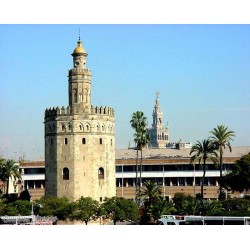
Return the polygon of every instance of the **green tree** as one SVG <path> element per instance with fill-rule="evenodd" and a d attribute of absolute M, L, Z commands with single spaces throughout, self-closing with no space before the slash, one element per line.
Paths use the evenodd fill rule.
<path fill-rule="evenodd" d="M 235 191 L 243 192 L 245 190 L 249 190 L 250 188 L 250 153 L 248 154 L 243 156 L 238 160 L 236 162 L 233 166 L 232 169 L 228 175 L 223 176 L 223 185 L 228 189 Z"/>
<path fill-rule="evenodd" d="M 182 207 L 180 211 L 180 214 L 191 215 L 201 215 L 202 213 L 203 204 L 203 200 L 199 199 L 197 199 L 192 197 L 188 199 L 183 200 Z"/>
<path fill-rule="evenodd" d="M 139 188 L 138 192 L 139 200 L 139 204 L 141 204 L 140 198 L 142 182 L 142 176 L 141 178 L 142 172 L 142 165 L 143 149 L 150 141 L 149 130 L 146 128 L 142 128 L 141 131 L 136 133 L 135 136 L 135 141 L 139 150 L 141 151 L 140 162 L 140 167 L 139 184 Z"/>
<path fill-rule="evenodd" d="M 158 221 L 162 216 L 163 215 L 167 215 L 175 213 L 176 211 L 172 202 L 165 199 L 165 197 L 160 196 L 159 198 L 155 200 L 155 202 L 149 209 L 148 213 L 153 216 L 154 220 L 154 221 Z"/>
<path fill-rule="evenodd" d="M 11 210 L 15 210 L 17 215 L 19 215 L 26 216 L 31 215 L 32 211 L 32 203 L 26 200 L 16 200 L 15 202 L 9 203 L 6 205 L 13 208 L 9 209 Z"/>
<path fill-rule="evenodd" d="M 181 215 L 185 214 L 185 206 L 186 206 L 185 202 L 186 200 L 190 201 L 194 199 L 191 195 L 187 195 L 181 192 L 176 192 L 174 196 L 172 200 L 173 200 L 174 207 L 176 210 L 176 214 L 180 214 Z"/>
<path fill-rule="evenodd" d="M 202 214 L 206 216 L 220 216 L 224 215 L 225 209 L 224 209 L 222 204 L 221 201 L 214 200 L 216 201 L 204 201 L 203 206 L 203 212 Z"/>
<path fill-rule="evenodd" d="M 222 205 L 225 210 L 224 215 L 227 216 L 250 216 L 250 201 L 249 199 L 241 198 L 231 198 L 224 201 L 222 201 Z"/>
<path fill-rule="evenodd" d="M 135 129 L 134 138 L 134 140 L 136 144 L 137 155 L 136 160 L 136 191 L 135 195 L 137 206 L 138 204 L 138 192 L 139 194 L 138 185 L 138 164 L 139 154 L 138 152 L 140 148 L 141 134 L 142 134 L 141 131 L 145 130 L 147 125 L 147 119 L 142 111 L 137 111 L 133 113 L 130 122 L 132 128 Z"/>
<path fill-rule="evenodd" d="M 147 201 L 148 206 L 151 206 L 161 195 L 161 189 L 157 184 L 156 182 L 149 181 L 145 181 L 143 184 L 145 185 L 142 187 L 140 196 L 145 200 Z"/>
<path fill-rule="evenodd" d="M 4 160 L 1 156 L 0 158 L 0 181 L 3 182 L 4 182 L 4 166 L 5 158 Z M 2 191 L 3 185 L 1 185 L 0 193 L 2 193 Z"/>
<path fill-rule="evenodd" d="M 82 197 L 73 203 L 73 210 L 71 218 L 80 221 L 85 222 L 86 226 L 90 220 L 93 219 L 95 220 L 98 216 L 99 205 L 98 201 L 94 200 L 90 197 Z"/>
<path fill-rule="evenodd" d="M 40 216 L 57 216 L 58 220 L 62 220 L 64 221 L 70 218 L 71 218 L 72 210 L 72 205 L 66 197 L 59 198 L 55 197 L 42 197 L 41 199 L 36 201 L 36 208 L 40 207 L 39 208 L 37 212 Z"/>
<path fill-rule="evenodd" d="M 204 139 L 206 140 L 202 140 L 202 142 L 196 141 L 198 142 L 194 145 L 192 147 L 190 151 L 190 155 L 192 155 L 190 159 L 190 163 L 194 164 L 198 162 L 200 166 L 201 161 L 202 162 L 203 168 L 203 175 L 201 185 L 201 198 L 203 201 L 204 195 L 204 183 L 206 171 L 206 162 L 209 160 L 213 161 L 214 163 L 217 162 L 218 155 L 217 154 L 215 150 L 214 144 L 208 139 Z"/>
<path fill-rule="evenodd" d="M 101 208 L 106 218 L 110 218 L 113 222 L 115 226 L 118 221 L 129 221 L 129 220 L 133 221 L 137 221 L 138 219 L 138 214 L 137 205 L 132 201 L 126 199 L 122 197 L 113 197 L 111 198 L 105 198 L 104 202 L 101 206 Z"/>
<path fill-rule="evenodd" d="M 11 160 L 7 160 L 6 164 L 4 164 L 1 166 L 1 170 L 0 174 L 1 176 L 1 180 L 6 183 L 6 193 L 8 196 L 9 192 L 9 182 L 10 178 L 21 180 L 21 173 L 19 171 L 19 167 L 15 161 Z"/>
<path fill-rule="evenodd" d="M 164 205 L 166 205 L 166 204 L 163 200 L 161 194 L 161 189 L 157 184 L 156 182 L 149 181 L 145 181 L 143 186 L 141 190 L 140 196 L 143 200 L 144 207 L 141 210 L 141 217 L 140 224 L 145 224 L 154 223 L 154 221 L 158 219 L 161 215 L 161 214 L 165 213 L 164 209 Z"/>
<path fill-rule="evenodd" d="M 216 147 L 219 151 L 219 163 L 220 175 L 219 186 L 220 184 L 219 191 L 219 199 L 221 199 L 223 195 L 222 192 L 222 177 L 223 159 L 223 152 L 226 147 L 228 147 L 231 153 L 232 150 L 230 142 L 235 135 L 235 132 L 227 129 L 229 128 L 223 125 L 219 125 L 211 131 L 210 132 L 213 136 L 210 137 L 212 141 L 215 145 Z"/>

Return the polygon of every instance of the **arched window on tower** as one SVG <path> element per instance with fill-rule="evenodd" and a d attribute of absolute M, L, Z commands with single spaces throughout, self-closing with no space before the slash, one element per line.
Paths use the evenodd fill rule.
<path fill-rule="evenodd" d="M 100 138 L 99 142 L 100 140 L 100 144 L 102 144 L 102 138 Z"/>
<path fill-rule="evenodd" d="M 63 180 L 69 180 L 69 170 L 66 166 L 64 169 L 63 167 Z"/>
<path fill-rule="evenodd" d="M 82 144 L 86 144 L 86 138 L 82 138 Z"/>
<path fill-rule="evenodd" d="M 104 170 L 101 166 L 98 170 L 98 179 L 104 179 Z"/>
<path fill-rule="evenodd" d="M 83 94 L 81 93 L 80 92 L 79 97 L 80 102 L 83 102 Z"/>

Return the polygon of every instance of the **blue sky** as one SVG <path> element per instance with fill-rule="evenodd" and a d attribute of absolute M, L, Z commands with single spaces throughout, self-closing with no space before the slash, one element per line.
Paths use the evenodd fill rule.
<path fill-rule="evenodd" d="M 250 146 L 250 25 L 212 25 L 196 24 L 192 25 L 156 24 L 143 25 L 135 24 L 120 24 L 101 25 L 96 24 L 66 25 L 31 25 L 1 24 L 0 29 L 0 70 L 1 74 L 0 87 L 0 115 L 2 119 L 0 126 L 0 154 L 9 157 L 15 158 L 25 153 L 27 159 L 36 159 L 44 155 L 44 110 L 49 107 L 68 106 L 68 89 L 67 75 L 68 69 L 72 68 L 72 53 L 76 44 L 80 27 L 82 43 L 88 54 L 87 67 L 92 70 L 92 105 L 112 106 L 115 110 L 116 128 L 116 148 L 127 148 L 129 144 L 133 145 L 133 132 L 129 123 L 132 113 L 139 110 L 144 112 L 150 124 L 152 123 L 152 112 L 155 104 L 156 92 L 160 92 L 160 103 L 164 116 L 164 124 L 169 124 L 170 132 L 170 141 L 174 142 L 180 140 L 194 143 L 209 136 L 209 131 L 220 124 L 224 124 L 236 133 L 232 146 Z"/>

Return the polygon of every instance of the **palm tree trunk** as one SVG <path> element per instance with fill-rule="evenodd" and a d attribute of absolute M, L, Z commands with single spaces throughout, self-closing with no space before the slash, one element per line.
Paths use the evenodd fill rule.
<path fill-rule="evenodd" d="M 6 193 L 8 196 L 9 192 L 9 177 L 7 177 L 6 184 Z"/>
<path fill-rule="evenodd" d="M 220 145 L 220 167 L 219 165 L 220 169 L 220 173 L 219 184 L 219 200 L 221 198 L 222 194 L 222 153 L 223 155 L 222 149 L 222 145 Z"/>
<path fill-rule="evenodd" d="M 204 198 L 204 181 L 205 179 L 206 165 L 205 166 L 206 162 L 204 159 L 203 164 L 203 175 L 202 179 L 201 192 L 201 197 L 202 201 Z"/>
<path fill-rule="evenodd" d="M 137 150 L 136 165 L 136 184 L 135 182 L 136 186 L 136 193 L 135 196 L 137 206 L 138 204 L 138 147 L 137 145 Z"/>
<path fill-rule="evenodd" d="M 141 147 L 141 152 L 140 167 L 140 173 L 139 180 L 140 178 L 139 185 L 139 204 L 141 200 L 140 196 L 141 198 L 141 189 L 142 181 L 141 177 L 142 171 L 142 149 Z"/>

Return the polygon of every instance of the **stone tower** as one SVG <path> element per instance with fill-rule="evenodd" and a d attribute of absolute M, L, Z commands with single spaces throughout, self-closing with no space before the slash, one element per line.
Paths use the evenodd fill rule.
<path fill-rule="evenodd" d="M 69 104 L 66 108 L 62 107 L 50 108 L 45 110 L 45 195 L 55 197 L 67 197 L 70 201 L 74 201 L 81 197 L 91 197 L 96 200 L 102 202 L 105 197 L 111 197 L 116 195 L 115 176 L 115 144 L 114 121 L 114 110 L 109 107 L 94 107 L 91 103 L 91 72 L 86 66 L 86 62 L 87 54 L 79 37 L 77 46 L 71 55 L 73 58 L 73 68 L 68 71 L 68 92 Z"/>
<path fill-rule="evenodd" d="M 159 99 L 159 92 L 157 92 L 156 95 L 156 99 L 154 108 L 153 113 L 153 122 L 152 126 L 149 130 L 150 136 L 150 143 L 149 147 L 154 148 L 165 148 L 166 146 L 169 142 L 169 132 L 168 127 L 164 127 L 163 120 L 163 114 L 160 108 Z"/>

